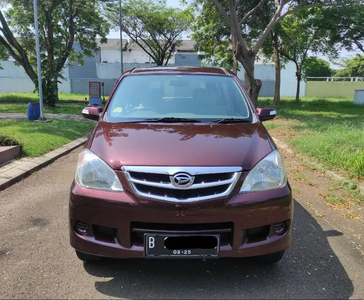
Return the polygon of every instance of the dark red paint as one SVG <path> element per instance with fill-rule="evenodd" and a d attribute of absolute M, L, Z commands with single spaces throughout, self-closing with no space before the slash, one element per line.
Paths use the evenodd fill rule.
<path fill-rule="evenodd" d="M 263 255 L 284 250 L 290 246 L 291 236 L 291 228 L 281 237 L 270 230 L 266 240 L 248 244 L 243 238 L 248 229 L 275 224 L 284 221 L 291 223 L 293 208 L 290 185 L 275 190 L 241 194 L 239 190 L 248 173 L 262 158 L 277 148 L 261 122 L 274 117 L 270 114 L 272 110 L 265 108 L 255 110 L 250 100 L 249 105 L 253 114 L 253 124 L 208 124 L 204 123 L 170 124 L 156 124 L 108 123 L 102 120 L 103 112 L 86 146 L 110 165 L 116 172 L 126 192 L 119 193 L 87 189 L 73 183 L 71 188 L 69 212 L 71 245 L 78 251 L 100 256 L 120 258 L 143 257 L 143 245 L 132 243 L 131 230 L 131 222 L 141 222 L 175 224 L 205 224 L 229 222 L 233 224 L 232 245 L 223 245 L 220 250 L 220 257 L 239 257 Z M 224 198 L 192 203 L 173 203 L 138 197 L 133 191 L 120 167 L 129 165 L 155 166 L 239 166 L 243 168 L 242 174 L 230 195 Z M 232 76 L 238 83 L 244 94 L 248 97 L 240 81 L 228 70 L 212 68 L 165 68 L 136 69 L 124 73 L 117 84 L 126 76 L 133 76 L 133 74 L 204 74 L 220 76 Z M 73 230 L 76 220 L 84 223 L 115 228 L 117 232 L 115 241 L 111 243 L 96 239 L 92 231 L 83 237 Z M 92 116 L 100 112 L 92 109 Z"/>

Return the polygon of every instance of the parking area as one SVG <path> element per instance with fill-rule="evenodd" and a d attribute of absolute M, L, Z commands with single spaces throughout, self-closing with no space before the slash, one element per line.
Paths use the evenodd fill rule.
<path fill-rule="evenodd" d="M 323 219 L 313 217 L 305 206 L 303 201 L 295 202 L 295 212 L 293 236 L 293 244 L 281 262 L 274 266 L 266 266 L 249 259 L 187 260 L 113 260 L 109 259 L 93 264 L 85 264 L 78 260 L 69 244 L 68 229 L 68 203 L 69 189 L 76 165 L 79 148 L 47 167 L 0 193 L 0 298 L 106 298 L 110 297 L 158 299 L 165 298 L 231 298 L 351 298 L 364 298 L 364 258 L 350 242 L 346 236 Z"/>

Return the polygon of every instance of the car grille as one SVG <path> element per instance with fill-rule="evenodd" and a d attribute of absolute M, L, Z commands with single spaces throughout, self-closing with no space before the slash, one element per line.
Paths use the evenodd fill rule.
<path fill-rule="evenodd" d="M 242 167 L 155 167 L 125 166 L 123 170 L 135 193 L 140 196 L 164 201 L 175 202 L 193 202 L 206 200 L 228 196 L 233 189 L 242 171 Z M 184 184 L 180 184 L 179 181 L 182 177 Z"/>

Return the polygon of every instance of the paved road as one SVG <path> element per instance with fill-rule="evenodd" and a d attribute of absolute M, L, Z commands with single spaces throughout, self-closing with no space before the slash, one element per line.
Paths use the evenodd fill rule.
<path fill-rule="evenodd" d="M 110 297 L 127 298 L 270 298 L 364 298 L 364 259 L 349 243 L 345 236 L 334 230 L 326 223 L 320 224 L 297 202 L 295 208 L 294 243 L 281 263 L 275 266 L 260 265 L 249 259 L 227 259 L 202 261 L 124 260 L 108 260 L 95 264 L 84 264 L 77 259 L 68 242 L 68 225 L 67 216 L 69 188 L 74 172 L 78 149 L 21 182 L 0 193 L 0 298 L 106 298 Z"/>

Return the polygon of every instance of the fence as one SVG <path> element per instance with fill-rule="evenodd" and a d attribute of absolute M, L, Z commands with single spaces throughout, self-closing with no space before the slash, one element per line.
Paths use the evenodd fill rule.
<path fill-rule="evenodd" d="M 307 81 L 306 88 L 306 96 L 309 97 L 354 97 L 355 90 L 359 90 L 364 89 L 364 81 L 356 80 L 358 81 Z"/>
<path fill-rule="evenodd" d="M 341 81 L 360 82 L 362 82 L 364 81 L 364 77 L 307 77 L 307 81 L 324 81 L 328 82 Z"/>

